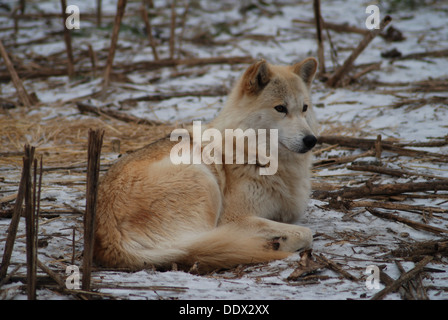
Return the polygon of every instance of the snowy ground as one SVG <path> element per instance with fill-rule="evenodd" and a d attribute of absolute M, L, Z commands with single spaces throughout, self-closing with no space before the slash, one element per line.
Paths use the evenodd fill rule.
<path fill-rule="evenodd" d="M 200 276 L 178 271 L 160 272 L 153 271 L 125 272 L 100 270 L 93 273 L 93 287 L 108 298 L 127 299 L 368 299 L 381 289 L 367 289 L 365 268 L 370 265 L 381 266 L 384 272 L 395 280 L 401 275 L 394 261 L 400 260 L 406 272 L 414 267 L 414 262 L 391 256 L 390 252 L 403 244 L 429 240 L 447 240 L 447 232 L 439 235 L 414 229 L 406 225 L 375 217 L 363 208 L 356 208 L 348 212 L 327 208 L 327 202 L 311 199 L 307 213 L 300 223 L 314 230 L 313 253 L 323 255 L 360 280 L 350 280 L 327 268 L 305 279 L 290 281 L 285 280 L 298 265 L 299 253 L 285 260 Z M 381 57 L 381 52 L 396 48 L 404 54 L 448 49 L 448 34 L 446 27 L 448 16 L 448 1 L 419 6 L 413 10 L 406 6 L 388 12 L 390 1 L 380 1 L 381 16 L 391 13 L 393 26 L 402 31 L 407 40 L 400 42 L 388 42 L 378 36 L 356 60 L 356 65 L 382 61 L 381 69 L 367 74 L 356 83 L 344 88 L 332 89 L 315 80 L 313 99 L 323 134 L 368 138 L 397 139 L 402 143 L 434 141 L 448 135 L 447 92 L 420 90 L 416 82 L 432 80 L 448 81 L 448 57 L 398 60 L 391 62 Z M 289 64 L 316 54 L 315 30 L 313 25 L 299 22 L 313 19 L 312 1 L 285 1 L 280 5 L 262 5 L 257 1 L 196 1 L 201 6 L 192 6 L 186 20 L 185 39 L 192 39 L 197 36 L 210 37 L 215 43 L 200 44 L 196 41 L 183 40 L 181 57 L 248 56 L 265 59 L 272 63 Z M 8 126 L 0 128 L 2 147 L 0 154 L 0 210 L 10 208 L 13 202 L 5 200 L 16 192 L 20 177 L 21 159 L 6 153 L 21 150 L 26 141 L 53 156 L 57 146 L 64 150 L 73 148 L 73 160 L 80 156 L 75 151 L 85 146 L 87 132 L 83 129 L 76 136 L 62 140 L 42 134 L 36 128 L 30 133 L 29 123 L 42 127 L 42 132 L 55 122 L 92 124 L 107 128 L 102 162 L 108 164 L 119 156 L 110 148 L 111 138 L 127 136 L 115 120 L 80 114 L 72 100 L 101 91 L 101 78 L 86 78 L 69 81 L 66 76 L 24 80 L 27 91 L 36 93 L 41 103 L 30 111 L 22 108 L 1 109 L 0 117 Z M 173 77 L 173 67 L 153 71 L 140 70 L 126 75 L 127 81 L 113 81 L 107 97 L 90 97 L 90 103 L 100 106 L 108 105 L 142 118 L 172 122 L 190 122 L 194 119 L 211 120 L 222 106 L 226 96 L 188 97 L 165 99 L 161 101 L 141 101 L 129 106 L 118 102 L 151 93 L 192 92 L 214 88 L 228 88 L 248 65 L 210 65 L 198 67 L 177 67 L 176 72 L 186 72 L 185 76 Z M 85 203 L 85 173 L 81 170 L 55 170 L 44 172 L 42 192 L 42 209 L 49 213 L 39 221 L 39 259 L 56 271 L 65 279 L 65 267 L 71 264 L 73 248 L 72 237 L 75 228 L 75 265 L 81 265 L 82 243 L 82 216 L 72 208 L 83 210 Z M 153 60 L 139 15 L 130 15 L 138 9 L 141 1 L 130 1 L 124 22 L 129 27 L 120 33 L 119 48 L 116 55 L 116 63 Z M 423 177 L 395 178 L 351 171 L 347 165 L 314 168 L 313 183 L 340 186 L 358 186 L 371 178 L 377 183 L 424 181 Z M 92 22 L 82 20 L 82 12 L 94 13 L 94 1 L 67 1 L 79 5 L 81 12 L 81 29 L 73 39 L 75 51 L 83 49 L 89 44 L 103 57 L 110 42 L 110 27 L 98 30 Z M 25 224 L 23 217 L 20 224 L 9 271 L 21 265 L 12 281 L 0 288 L 0 299 L 26 299 L 23 277 L 26 273 Z M 364 29 L 365 9 L 369 1 L 322 1 L 322 16 L 327 22 L 347 23 Z M 10 52 L 24 61 L 65 51 L 62 35 L 51 37 L 43 43 L 13 47 L 12 30 L 2 30 L 0 36 Z M 448 179 L 448 162 L 396 156 L 384 151 L 384 163 L 388 166 Z M 429 299 L 448 299 L 447 254 L 435 256 L 422 280 Z M 58 19 L 23 20 L 17 39 L 18 43 L 37 39 L 60 29 Z M 362 38 L 359 34 L 329 32 L 338 55 L 337 60 L 340 65 Z M 423 216 L 399 210 L 400 216 L 448 230 L 447 213 Z M 441 198 L 430 197 L 403 199 L 402 203 L 448 209 L 448 195 L 441 191 Z M 27 12 L 59 13 L 60 9 L 51 1 L 28 1 Z M 347 156 L 364 152 L 356 149 L 334 148 L 317 155 L 316 160 Z M 38 289 L 38 299 L 73 299 L 71 295 L 61 294 L 48 287 Z M 167 58 L 169 26 L 156 29 L 160 36 L 159 55 Z M 0 94 L 4 99 L 17 100 L 12 82 L 0 83 Z M 135 132 L 139 145 L 125 146 L 132 141 L 132 134 L 122 140 L 122 151 L 146 144 L 136 126 Z M 10 218 L 1 218 L 0 223 L 0 239 L 2 255 Z M 394 108 L 395 103 L 406 100 L 426 98 L 429 102 L 422 105 L 407 104 Z M 448 145 L 415 149 L 448 155 Z M 115 0 L 103 1 L 104 13 L 115 13 Z M 166 7 L 165 14 L 154 18 L 152 23 L 161 25 L 169 20 L 169 11 Z M 334 68 L 327 40 L 325 53 L 327 68 Z M 0 28 L 12 26 L 12 20 L 3 15 L 0 19 Z M 400 292 L 387 294 L 386 299 L 401 299 Z M 359 161 L 374 162 L 375 157 L 363 157 Z M 442 102 L 431 102 L 434 97 L 446 97 Z M 165 6 L 163 1 L 154 1 L 157 8 Z M 84 144 L 75 143 L 79 137 L 84 137 Z M 178 15 L 183 14 L 183 7 L 179 4 Z M 244 6 L 247 10 L 244 17 L 240 11 Z M 83 164 L 74 160 L 64 164 Z M 11 134 L 11 128 L 23 135 Z M 103 25 L 114 21 L 110 17 Z M 258 7 L 248 6 L 255 2 Z"/>

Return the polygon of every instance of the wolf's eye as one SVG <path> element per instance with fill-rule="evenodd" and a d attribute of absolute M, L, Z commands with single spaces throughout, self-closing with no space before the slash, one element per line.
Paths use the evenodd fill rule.
<path fill-rule="evenodd" d="M 305 104 L 304 103 L 302 112 L 306 112 L 308 108 L 308 106 L 309 105 Z"/>
<path fill-rule="evenodd" d="M 283 113 L 287 113 L 287 109 L 286 106 L 282 105 L 279 105 L 275 107 L 275 110 L 278 112 Z"/>

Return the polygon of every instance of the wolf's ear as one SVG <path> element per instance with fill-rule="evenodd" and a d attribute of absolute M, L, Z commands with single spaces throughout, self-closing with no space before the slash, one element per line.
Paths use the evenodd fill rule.
<path fill-rule="evenodd" d="M 244 74 L 242 79 L 243 83 L 242 87 L 244 92 L 250 94 L 256 94 L 260 93 L 263 89 L 269 82 L 271 78 L 271 72 L 266 61 L 264 60 L 260 60 L 249 67 Z"/>
<path fill-rule="evenodd" d="M 309 89 L 316 73 L 318 64 L 317 60 L 314 58 L 310 57 L 292 66 L 292 68 L 293 72 L 297 74 L 304 81 Z"/>

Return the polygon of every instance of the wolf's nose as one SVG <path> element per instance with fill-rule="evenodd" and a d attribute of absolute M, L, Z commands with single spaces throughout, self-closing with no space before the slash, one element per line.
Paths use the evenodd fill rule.
<path fill-rule="evenodd" d="M 303 142 L 307 149 L 311 149 L 315 146 L 317 142 L 317 138 L 313 135 L 307 135 L 303 138 Z"/>

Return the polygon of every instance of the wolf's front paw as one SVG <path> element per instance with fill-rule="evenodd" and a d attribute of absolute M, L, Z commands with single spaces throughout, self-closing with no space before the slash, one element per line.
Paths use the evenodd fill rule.
<path fill-rule="evenodd" d="M 312 230 L 308 228 L 304 227 L 301 227 L 302 230 L 300 231 L 301 237 L 300 235 L 299 248 L 295 251 L 298 251 L 304 249 L 309 249 L 312 247 L 313 237 Z"/>
<path fill-rule="evenodd" d="M 286 237 L 282 236 L 284 237 L 277 236 L 279 237 L 274 237 L 271 239 L 267 241 L 265 248 L 276 251 L 281 250 L 281 241 L 285 241 L 286 239 Z"/>
<path fill-rule="evenodd" d="M 312 235 L 312 231 L 308 228 L 302 227 L 296 227 L 283 235 L 272 238 L 268 243 L 272 246 L 274 250 L 284 251 L 289 252 L 293 252 L 305 249 L 311 248 L 313 239 Z"/>

